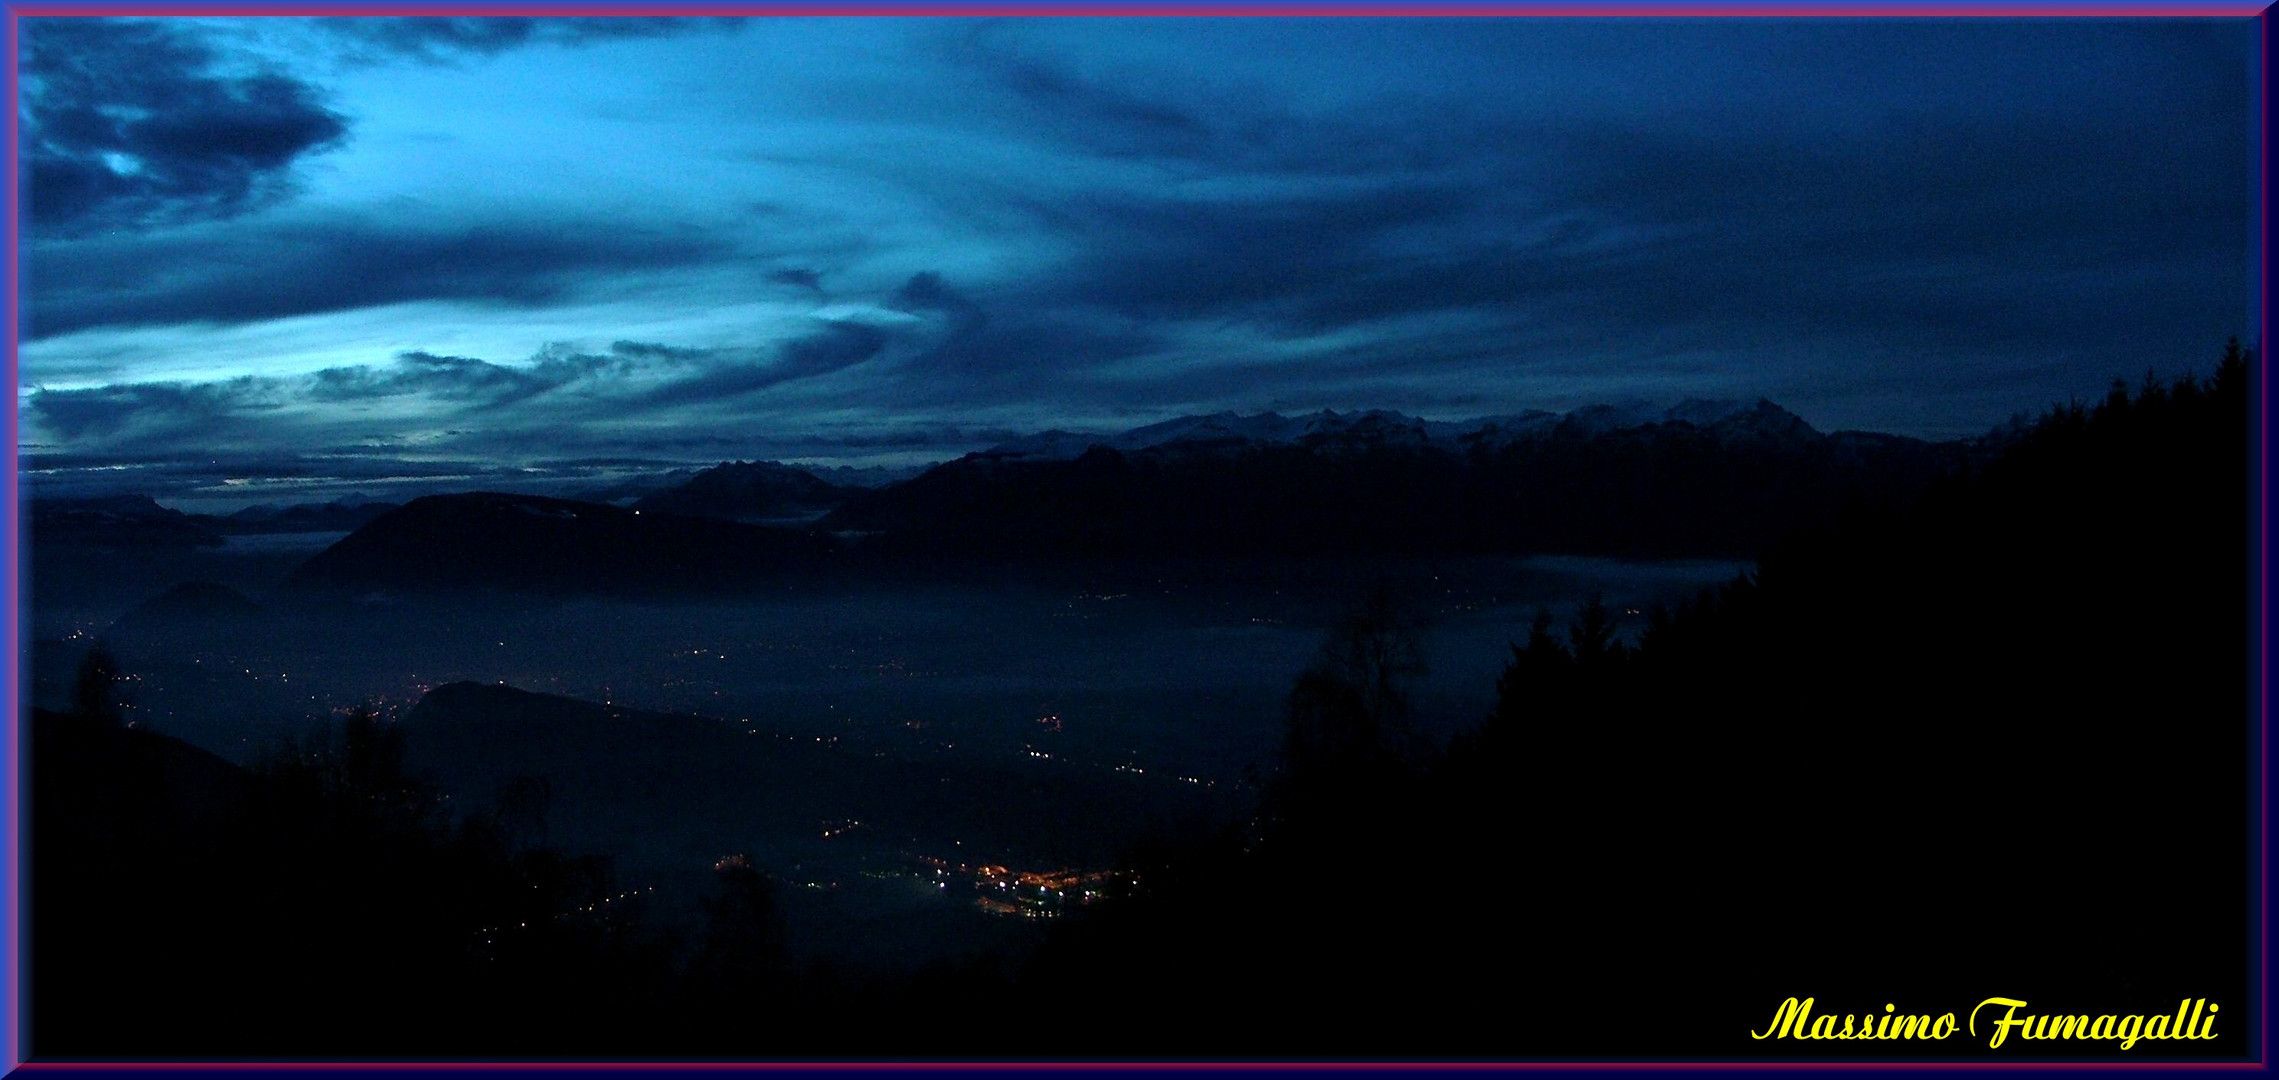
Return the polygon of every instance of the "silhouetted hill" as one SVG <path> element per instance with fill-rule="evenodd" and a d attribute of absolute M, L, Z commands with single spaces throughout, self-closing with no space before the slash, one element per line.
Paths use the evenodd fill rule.
<path fill-rule="evenodd" d="M 622 713 L 555 698 L 466 684 L 439 688 L 417 718 L 393 725 L 358 715 L 247 770 L 160 735 L 42 710 L 31 716 L 27 976 L 41 1007 L 26 1017 L 27 1053 L 39 1060 L 373 1057 L 436 1058 L 621 1057 L 1010 1054 L 1033 1036 L 1002 1008 L 1007 983 L 988 967 L 938 968 L 919 978 L 856 980 L 827 966 L 794 968 L 786 962 L 776 884 L 748 861 L 708 845 L 676 896 L 654 876 L 621 881 L 609 860 L 567 854 L 538 842 L 550 803 L 558 816 L 584 795 L 574 786 L 523 777 L 499 798 L 453 798 L 418 781 L 404 762 L 466 756 L 469 746 L 417 749 L 474 730 L 577 739 L 613 725 L 643 736 L 679 719 Z M 737 800 L 774 798 L 781 774 L 744 775 L 713 827 L 741 847 L 755 838 Z M 658 781 L 685 787 L 689 774 L 732 770 L 699 756 Z"/>
<path fill-rule="evenodd" d="M 246 950 L 240 932 L 284 935 L 284 925 L 261 926 L 258 913 L 236 906 L 244 898 L 226 876 L 246 864 L 250 823 L 259 814 L 260 792 L 251 774 L 213 755 L 160 734 L 98 723 L 80 716 L 34 710 L 31 719 L 29 902 L 39 916 L 28 927 L 30 988 L 44 1004 L 29 1026 L 32 1053 L 42 1056 L 182 1052 L 186 1033 L 220 1018 L 199 1003 L 216 998 L 211 972 L 276 975 Z M 257 984 L 232 1007 L 270 1003 Z"/>
<path fill-rule="evenodd" d="M 679 468 L 661 471 L 624 475 L 606 481 L 572 486 L 555 493 L 559 497 L 579 501 L 629 506 L 639 499 L 678 486 L 691 478 L 698 470 L 687 468 Z"/>
<path fill-rule="evenodd" d="M 199 516 L 198 520 L 215 531 L 227 534 L 350 532 L 394 508 L 399 504 L 373 500 L 341 499 L 329 502 L 248 507 L 221 517 Z"/>
<path fill-rule="evenodd" d="M 773 462 L 727 462 L 702 471 L 677 486 L 646 495 L 633 504 L 638 509 L 749 522 L 814 518 L 844 502 L 858 490 L 833 485 L 806 471 Z"/>
<path fill-rule="evenodd" d="M 29 983 L 43 1005 L 28 1021 L 29 1053 L 43 1060 L 396 1054 L 410 1056 L 617 1044 L 603 1034 L 628 1020 L 653 1033 L 660 1021 L 638 1017 L 662 986 L 671 948 L 637 929 L 630 904 L 588 916 L 614 890 L 606 864 L 535 849 L 509 851 L 480 811 L 455 824 L 437 815 L 435 800 L 393 770 L 390 732 L 352 719 L 338 736 L 307 743 L 251 771 L 160 735 L 39 710 L 32 718 L 30 901 L 39 916 L 28 926 Z"/>
<path fill-rule="evenodd" d="M 115 550 L 216 547 L 224 543 L 220 534 L 191 516 L 162 506 L 144 494 L 92 498 L 56 499 L 35 498 L 29 501 L 28 530 L 32 542 L 43 547 L 60 546 Z"/>
<path fill-rule="evenodd" d="M 35 798 L 107 805 L 123 817 L 143 817 L 177 830 L 190 831 L 243 810 L 247 784 L 247 772 L 217 756 L 179 740 L 147 730 L 98 724 L 77 716 L 34 709 L 32 728 L 34 757 L 41 763 L 35 777 Z M 39 779 L 50 775 L 60 777 L 43 791 Z"/>
<path fill-rule="evenodd" d="M 869 534 L 868 546 L 895 551 L 948 551 L 1012 555 L 1427 554 L 1558 552 L 1646 557 L 1754 556 L 1768 541 L 1800 522 L 1822 519 L 1848 498 L 1883 506 L 1903 503 L 1936 474 L 1973 458 L 1971 445 L 1851 433 L 1825 435 L 1768 401 L 1751 404 L 1692 402 L 1652 413 L 1599 408 L 1445 424 L 1384 412 L 1292 418 L 1224 414 L 1169 422 L 1104 440 L 1055 431 L 945 463 L 910 481 L 857 497 L 824 519 L 823 528 Z"/>
<path fill-rule="evenodd" d="M 197 620 L 258 615 L 260 607 L 235 589 L 214 582 L 196 581 L 175 585 L 121 615 L 120 622 L 135 620 Z"/>
<path fill-rule="evenodd" d="M 382 515 L 295 569 L 282 586 L 289 594 L 464 594 L 488 591 L 547 594 L 708 594 L 760 587 L 813 564 L 832 549 L 827 542 L 798 532 L 526 495 L 476 493 L 424 497 Z"/>
<path fill-rule="evenodd" d="M 145 643 L 186 643 L 207 638 L 230 624 L 241 624 L 262 617 L 263 609 L 238 591 L 217 583 L 200 581 L 177 584 L 122 614 L 100 635 L 113 644 L 133 649 Z"/>
<path fill-rule="evenodd" d="M 682 715 L 635 710 L 494 684 L 459 682 L 431 688 L 400 722 L 406 731 L 419 734 L 419 754 L 449 768 L 540 767 L 573 760 L 583 767 L 620 767 L 630 763 L 621 756 L 627 752 L 685 762 L 688 741 L 719 742 L 731 734 L 717 721 Z"/>

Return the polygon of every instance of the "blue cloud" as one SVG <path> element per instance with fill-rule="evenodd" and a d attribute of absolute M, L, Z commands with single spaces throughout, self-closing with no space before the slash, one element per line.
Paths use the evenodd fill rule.
<path fill-rule="evenodd" d="M 341 145 L 348 136 L 347 118 L 326 106 L 315 86 L 279 71 L 219 74 L 219 57 L 197 38 L 163 23 L 91 18 L 35 18 L 22 20 L 22 153 L 25 172 L 24 221 L 34 234 L 77 234 L 243 214 L 283 198 L 291 189 L 291 167 L 302 157 Z"/>

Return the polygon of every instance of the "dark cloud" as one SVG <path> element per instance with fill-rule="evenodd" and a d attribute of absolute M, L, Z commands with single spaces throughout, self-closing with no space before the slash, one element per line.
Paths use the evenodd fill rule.
<path fill-rule="evenodd" d="M 2229 334 L 2253 335 L 2248 281 L 2251 160 L 2243 78 L 2232 43 L 2195 27 L 2148 42 L 2150 57 L 2125 56 L 2094 34 L 2075 56 L 2033 53 L 2015 61 L 2128 79 L 2133 95 L 2105 89 L 2096 109 L 2065 108 L 2043 85 L 2011 84 L 1987 38 L 1943 27 L 1915 44 L 1965 73 L 1939 92 L 1986 94 L 1963 109 L 1953 101 L 1895 99 L 1832 120 L 1784 103 L 1718 106 L 1691 125 L 1666 116 L 1532 115 L 1489 102 L 1413 117 L 1411 137 L 1467 149 L 1466 162 L 1440 152 L 1367 176 L 1278 171 L 1247 185 L 1182 185 L 1042 198 L 1034 219 L 1073 237 L 1077 256 L 992 309 L 1095 312 L 1094 326 L 1244 324 L 1285 339 L 1354 332 L 1376 343 L 1312 353 L 1303 368 L 1229 354 L 1221 364 L 1180 365 L 1173 386 L 1123 385 L 1132 401 L 1221 399 L 1240 407 L 1322 380 L 1337 364 L 1365 365 L 1372 405 L 1437 395 L 1427 379 L 1509 387 L 1587 363 L 1656 381 L 1680 358 L 1732 392 L 1781 393 L 1794 405 L 1835 399 L 1843 368 L 1914 380 L 1965 415 L 2000 416 L 1985 401 L 2065 369 L 2092 388 L 2116 371 L 2194 363 Z M 1289 161 L 1335 158 L 1344 130 L 1284 130 L 1276 154 Z M 1413 342 L 1367 327 L 1445 317 L 1467 329 Z M 1892 56 L 1888 30 L 1837 33 L 1836 52 Z M 1932 48 L 1967 45 L 1981 54 L 1963 64 Z M 1072 352 L 1073 365 L 1102 360 L 1098 353 Z M 1228 167 L 1260 162 L 1228 151 Z"/>
<path fill-rule="evenodd" d="M 24 324 L 27 341 L 97 326 L 138 326 L 200 322 L 228 324 L 421 300 L 463 300 L 529 307 L 562 297 L 598 276 L 699 263 L 723 255 L 725 240 L 688 231 L 652 231 L 617 223 L 604 228 L 573 221 L 491 224 L 450 229 L 404 222 L 346 221 L 175 231 L 161 237 L 100 238 L 28 249 Z"/>
<path fill-rule="evenodd" d="M 768 276 L 768 280 L 781 284 L 792 285 L 819 293 L 823 292 L 820 274 L 814 270 L 802 268 L 787 268 L 771 272 Z"/>
<path fill-rule="evenodd" d="M 878 354 L 887 342 L 887 335 L 877 327 L 855 322 L 834 322 L 817 334 L 792 340 L 783 346 L 778 366 L 785 378 L 800 378 L 836 371 L 863 362 Z"/>
<path fill-rule="evenodd" d="M 898 408 L 952 410 L 1014 406 L 1039 414 L 1042 426 L 1053 426 L 1053 406 L 1092 406 L 1119 393 L 1114 380 L 1101 378 L 1102 368 L 1165 348 L 1164 328 L 1042 302 L 1033 283 L 977 298 L 950 284 L 939 272 L 916 273 L 885 300 L 888 308 L 924 316 L 927 328 L 906 355 L 865 374 L 866 398 Z"/>
<path fill-rule="evenodd" d="M 2244 329 L 2249 192 L 2239 133 L 2201 125 L 2059 125 L 1989 118 L 1971 123 L 1892 120 L 1844 140 L 1604 131 L 1575 133 L 1562 144 L 1563 204 L 1626 241 L 1585 259 L 1511 259 L 1493 269 L 1523 297 L 1553 298 L 1570 320 L 1637 332 L 1687 330 L 1703 345 L 1868 339 L 1894 351 L 2046 354 L 2054 347 L 2118 357 L 2125 350 L 2178 346 L 2177 334 L 2212 342 Z"/>
<path fill-rule="evenodd" d="M 888 307 L 907 312 L 941 312 L 963 321 L 979 321 L 981 307 L 969 298 L 952 289 L 938 272 L 926 271 L 912 276 L 888 299 Z"/>
<path fill-rule="evenodd" d="M 539 371 L 510 368 L 471 358 L 438 355 L 416 351 L 402 355 L 389 367 L 352 366 L 324 369 L 311 376 L 305 394 L 310 401 L 344 402 L 413 394 L 427 395 L 440 401 L 495 405 L 526 399 L 560 383 Z"/>
<path fill-rule="evenodd" d="M 987 70 L 1023 104 L 1031 123 L 1047 123 L 1096 150 L 1124 154 L 1199 154 L 1214 142 L 1214 133 L 1203 121 L 1183 109 L 1084 78 L 1060 66 L 1037 58 L 998 55 L 985 52 L 977 54 Z"/>
<path fill-rule="evenodd" d="M 742 25 L 743 19 L 726 17 L 666 17 L 594 16 L 590 17 L 420 16 L 416 17 L 328 17 L 315 20 L 317 26 L 354 44 L 380 54 L 410 56 L 431 62 L 444 62 L 469 57 L 489 56 L 532 45 L 576 46 L 601 41 L 660 37 L 686 33 L 731 31 Z"/>
<path fill-rule="evenodd" d="M 648 408 L 729 400 L 799 379 L 836 372 L 874 358 L 888 345 L 889 335 L 878 327 L 856 322 L 832 322 L 815 334 L 790 340 L 779 347 L 773 361 L 724 362 L 700 374 L 662 386 L 642 397 L 641 405 Z"/>
<path fill-rule="evenodd" d="M 173 441 L 187 436 L 207 440 L 224 436 L 244 414 L 276 409 L 281 402 L 267 381 L 246 377 L 222 382 L 133 384 L 58 391 L 36 390 L 26 399 L 26 407 L 47 428 L 68 441 L 109 442 Z"/>
<path fill-rule="evenodd" d="M 1431 126 L 1375 123 L 1382 118 L 1300 114 L 1219 79 L 1138 77 L 1131 71 L 1091 71 L 1049 46 L 1023 40 L 1013 23 L 995 20 L 945 35 L 939 51 L 945 62 L 974 82 L 988 107 L 969 119 L 1023 138 L 1048 138 L 1059 144 L 1105 158 L 1150 160 L 1202 175 L 1229 169 L 1252 169 L 1294 173 L 1345 174 L 1411 166 L 1434 156 L 1455 156 L 1459 151 L 1435 140 Z"/>
<path fill-rule="evenodd" d="M 728 411 L 698 420 L 688 407 L 730 402 L 771 386 L 841 370 L 876 356 L 892 340 L 889 332 L 861 323 L 830 323 L 811 334 L 768 349 L 699 349 L 623 340 L 598 354 L 552 345 L 520 364 L 411 350 L 384 364 L 339 366 L 300 375 L 239 378 L 213 382 L 146 382 L 62 390 L 34 389 L 25 399 L 25 413 L 37 430 L 80 455 L 98 450 L 116 460 L 247 446 L 331 446 L 348 455 L 498 454 L 514 460 L 578 449 L 636 455 L 699 450 L 698 458 L 750 452 L 749 414 Z M 667 421 L 634 434 L 620 429 L 625 421 L 647 418 Z"/>
<path fill-rule="evenodd" d="M 1098 240 L 1082 270 L 1067 277 L 1061 299 L 1139 317 L 1179 319 L 1241 317 L 1321 326 L 1375 314 L 1365 310 L 1339 313 L 1335 293 L 1365 291 L 1372 281 L 1397 273 L 1402 257 L 1387 250 L 1389 241 L 1408 228 L 1461 225 L 1459 244 L 1494 243 L 1494 233 L 1481 231 L 1479 219 L 1486 192 L 1447 182 L 1388 182 L 1350 190 L 1293 192 L 1242 199 L 1149 198 L 1120 201 L 1091 198 L 1080 209 Z M 1463 245 L 1448 250 L 1416 253 L 1415 263 L 1436 263 L 1465 254 Z M 1409 296 L 1388 308 L 1411 308 L 1431 297 Z"/>
<path fill-rule="evenodd" d="M 26 412 L 47 430 L 71 444 L 106 445 L 115 453 L 192 445 L 213 446 L 230 431 L 264 441 L 306 440 L 307 432 L 367 424 L 352 414 L 312 415 L 308 407 L 364 405 L 402 398 L 421 398 L 422 425 L 455 422 L 452 417 L 482 418 L 577 383 L 604 384 L 640 373 L 661 359 L 682 367 L 704 352 L 621 343 L 609 353 L 592 355 L 554 346 L 518 366 L 419 351 L 403 353 L 387 364 L 332 367 L 301 376 L 243 377 L 215 382 L 148 382 L 63 390 L 34 389 L 25 400 Z M 507 424 L 546 425 L 546 415 L 507 420 Z M 388 443 L 397 437 L 377 430 L 371 437 Z"/>
<path fill-rule="evenodd" d="M 618 356 L 643 360 L 656 359 L 691 361 L 700 360 L 712 354 L 711 350 L 669 346 L 661 344 L 621 340 L 611 344 L 611 352 Z"/>
<path fill-rule="evenodd" d="M 1940 333 L 2052 329 L 2035 311 L 2058 311 L 2147 275 L 2229 280 L 2246 256 L 2247 176 L 2237 139 L 2199 129 L 2052 132 L 2045 124 L 1899 125 L 1852 139 L 1599 128 L 1536 137 L 1557 163 L 1552 180 L 1537 179 L 1517 163 L 1506 182 L 1394 182 L 1350 191 L 1242 201 L 1157 198 L 1091 199 L 1080 209 L 1099 241 L 1084 265 L 1045 288 L 1055 298 L 1147 318 L 1243 317 L 1303 332 L 1441 310 L 1550 309 L 1575 322 L 1622 314 L 1625 326 L 1742 320 Z M 1984 308 L 2015 310 L 2008 320 L 1946 318 Z"/>
<path fill-rule="evenodd" d="M 622 341 L 614 343 L 608 353 L 594 354 L 558 346 L 548 347 L 521 365 L 506 365 L 478 359 L 419 351 L 405 352 L 388 365 L 361 365 L 324 369 L 302 379 L 271 380 L 299 400 L 332 403 L 348 403 L 406 396 L 421 396 L 441 408 L 458 407 L 472 414 L 514 406 L 562 388 L 583 383 L 607 387 L 661 368 L 668 376 L 683 369 L 700 370 L 726 362 L 719 351 Z"/>
<path fill-rule="evenodd" d="M 433 493 L 473 490 L 515 490 L 577 497 L 631 476 L 663 474 L 711 462 L 703 458 L 683 460 L 641 456 L 557 460 L 541 456 L 502 461 L 494 457 L 459 454 L 407 458 L 386 445 L 342 445 L 307 451 L 238 451 L 222 449 L 195 455 L 36 455 L 23 460 L 25 489 L 35 497 L 75 497 L 133 490 L 186 510 L 227 512 L 250 502 L 290 503 L 324 501 L 349 495 L 398 501 Z"/>
<path fill-rule="evenodd" d="M 302 156 L 341 144 L 348 134 L 347 119 L 325 107 L 316 88 L 276 71 L 222 74 L 214 70 L 217 55 L 188 32 L 161 23 L 90 18 L 23 19 L 20 81 L 25 225 L 36 235 L 66 235 L 235 216 L 279 200 L 291 190 L 291 166 Z"/>

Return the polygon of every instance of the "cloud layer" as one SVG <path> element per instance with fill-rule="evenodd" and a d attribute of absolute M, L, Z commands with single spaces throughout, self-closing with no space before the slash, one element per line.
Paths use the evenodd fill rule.
<path fill-rule="evenodd" d="M 1016 20 L 358 19 L 279 23 L 26 19 L 28 206 L 23 403 L 30 443 L 76 462 L 226 449 L 287 458 L 325 448 L 486 461 L 953 454 L 998 431 L 1131 425 L 1186 411 L 1385 407 L 1450 416 L 1689 394 L 1775 397 L 1818 425 L 1960 435 L 2127 375 L 2203 367 L 2228 335 L 2250 336 L 2251 25 L 2248 21 Z"/>
<path fill-rule="evenodd" d="M 198 39 L 158 23 L 57 18 L 26 35 L 20 70 L 26 222 L 46 232 L 89 232 L 243 214 L 277 200 L 290 190 L 290 168 L 299 157 L 340 145 L 348 134 L 345 118 L 325 106 L 318 89 L 283 72 L 218 73 L 219 58 Z"/>

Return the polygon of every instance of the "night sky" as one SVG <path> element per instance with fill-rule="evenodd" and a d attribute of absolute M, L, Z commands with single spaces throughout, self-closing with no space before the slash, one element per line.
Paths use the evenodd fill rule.
<path fill-rule="evenodd" d="M 2252 341 L 2253 23 L 2249 20 L 1669 20 L 27 19 L 22 20 L 23 248 L 22 444 L 34 491 L 129 489 L 206 502 L 493 487 L 740 457 L 861 465 L 941 459 L 1041 428 L 1107 431 L 1196 412 L 1386 408 L 1446 419 L 1605 403 L 1770 396 L 1818 427 L 1960 437 L 2143 373 L 2207 370 L 2231 335 Z"/>

